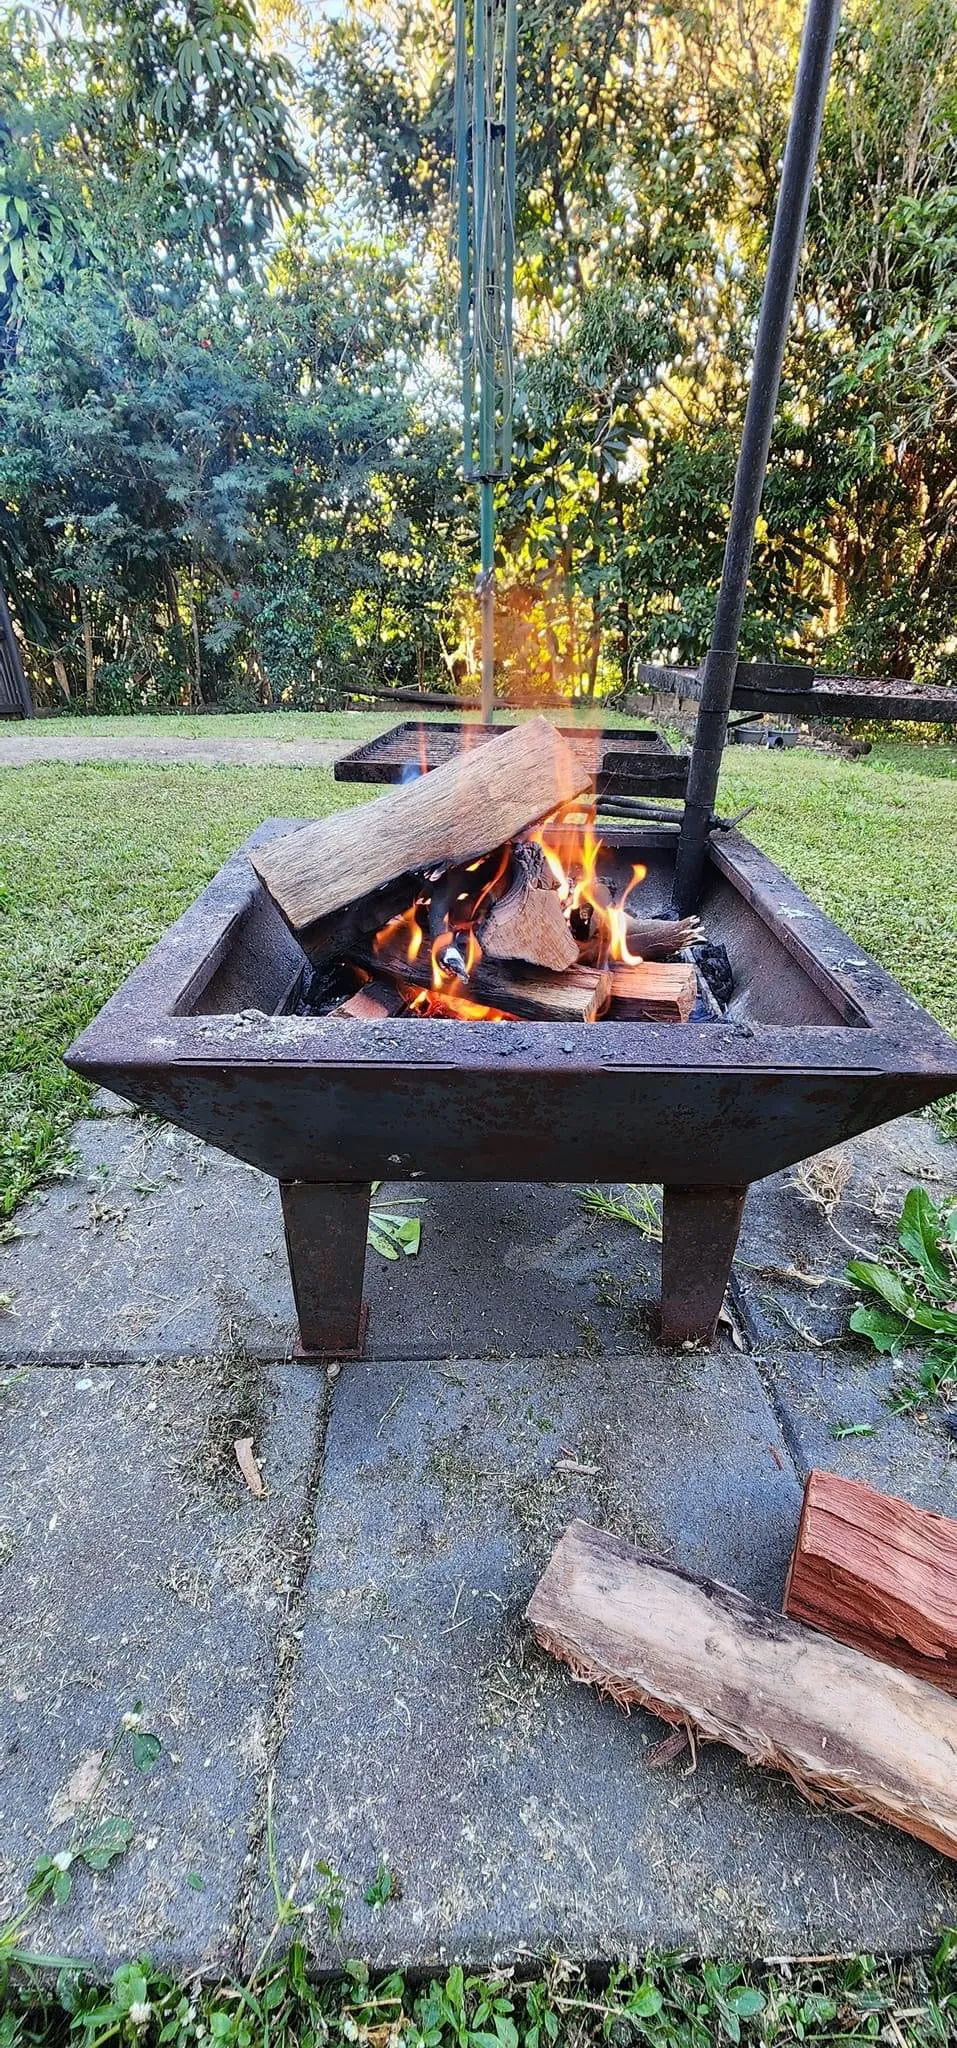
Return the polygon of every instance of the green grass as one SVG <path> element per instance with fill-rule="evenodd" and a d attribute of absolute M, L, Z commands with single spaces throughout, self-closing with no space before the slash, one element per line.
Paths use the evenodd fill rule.
<path fill-rule="evenodd" d="M 319 769 L 39 764 L 0 771 L 0 1203 L 8 1214 L 23 1193 L 54 1166 L 86 1091 L 61 1065 L 63 1049 L 245 834 L 267 814 L 318 814 L 356 801 L 362 792 Z M 957 1028 L 957 900 L 953 872 L 957 749 L 885 746 L 858 763 L 796 750 L 780 753 L 741 749 L 729 754 L 720 800 L 729 808 L 758 802 L 746 828 L 818 902 L 951 1029 Z M 128 732 L 137 725 L 156 731 L 156 721 L 88 721 Z M 329 737 L 334 722 L 303 714 L 310 731 Z M 266 720 L 194 720 L 196 726 L 253 724 L 261 732 Z M 269 731 L 287 724 L 285 717 L 267 722 Z"/>
<path fill-rule="evenodd" d="M 425 710 L 417 714 L 414 706 L 399 705 L 379 712 L 341 711 L 325 713 L 299 711 L 191 714 L 183 712 L 138 715 L 67 715 L 43 718 L 7 727 L 3 734 L 27 745 L 53 736 L 142 738 L 159 741 L 174 737 L 198 741 L 222 739 L 256 739 L 273 744 L 308 740 L 369 739 L 401 720 L 411 720 L 418 715 L 425 723 L 457 717 L 451 704 L 448 710 Z M 569 704 L 560 721 L 564 725 L 625 727 L 634 724 L 634 716 L 585 704 Z M 534 710 L 499 716 L 500 723 L 533 717 Z M 478 723 L 480 713 L 460 714 L 464 723 Z"/>
<path fill-rule="evenodd" d="M 347 712 L 321 713 L 285 712 L 279 713 L 200 714 L 176 713 L 133 716 L 117 715 L 61 716 L 39 719 L 7 728 L 5 736 L 28 743 L 57 736 L 142 738 L 161 741 L 173 737 L 200 741 L 226 738 L 259 739 L 270 744 L 299 742 L 306 739 L 368 738 L 396 722 L 397 713 L 372 714 Z"/>
<path fill-rule="evenodd" d="M 733 812 L 754 801 L 759 807 L 743 828 L 810 896 L 950 1030 L 957 1031 L 957 894 L 954 851 L 957 838 L 957 748 L 924 749 L 888 744 L 858 762 L 802 751 L 735 750 L 728 753 L 720 791 L 721 806 Z"/>
<path fill-rule="evenodd" d="M 356 791 L 319 769 L 38 765 L 0 771 L 0 1212 L 8 1215 L 23 1193 L 58 1162 L 67 1129 L 89 1093 L 61 1064 L 65 1047 L 243 837 L 268 814 L 318 815 L 356 801 Z"/>
<path fill-rule="evenodd" d="M 265 1966 L 244 1984 L 180 1984 L 143 1963 L 121 1967 L 107 1988 L 69 1972 L 43 1971 L 4 1992 L 0 1957 L 0 2041 L 8 2048 L 43 2042 L 78 2048 L 195 2048 L 334 2048 L 358 2042 L 368 2048 L 593 2048 L 715 2048 L 737 2042 L 767 2048 L 802 2042 L 821 2048 L 852 2048 L 880 2041 L 901 2048 L 946 2048 L 957 2032 L 956 1935 L 944 1935 L 934 1958 L 892 1962 L 868 1957 L 780 1966 L 657 1957 L 612 1970 L 600 1985 L 561 1962 L 522 1977 L 511 1971 L 467 1979 L 459 1968 L 417 1985 L 397 1974 L 376 1980 L 359 1964 L 347 1964 L 341 1977 L 321 1983 L 310 1981 L 303 1949 Z"/>

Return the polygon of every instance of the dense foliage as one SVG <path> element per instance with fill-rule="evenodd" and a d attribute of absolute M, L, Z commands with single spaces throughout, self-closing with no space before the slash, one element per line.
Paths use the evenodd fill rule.
<path fill-rule="evenodd" d="M 450 216 L 451 10 L 427 0 L 354 0 L 318 16 L 291 1 L 115 0 L 76 0 L 46 17 L 20 9 L 0 19 L 0 566 L 38 695 L 57 704 L 337 702 L 349 686 L 461 681 L 473 673 L 474 504 L 459 472 Z M 516 287 L 520 374 L 514 472 L 499 499 L 502 662 L 509 684 L 589 692 L 627 685 L 640 658 L 696 659 L 706 642 L 720 565 L 754 322 L 787 114 L 800 12 L 795 0 L 528 1 L 520 7 L 520 133 Z M 944 680 L 957 673 L 952 597 L 957 553 L 957 0 L 851 0 L 841 33 L 743 637 L 751 654 L 804 651 L 820 663 Z"/>

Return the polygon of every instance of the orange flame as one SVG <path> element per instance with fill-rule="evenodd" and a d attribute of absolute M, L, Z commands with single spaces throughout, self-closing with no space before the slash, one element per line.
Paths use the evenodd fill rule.
<path fill-rule="evenodd" d="M 430 987 L 411 986 L 405 995 L 412 1013 L 475 1020 L 512 1020 L 512 1013 L 474 1000 L 467 983 L 483 959 L 476 929 L 489 902 L 508 873 L 512 845 L 504 845 L 491 872 L 471 900 L 467 886 L 461 890 L 440 934 L 430 941 Z M 638 964 L 642 957 L 630 948 L 628 934 L 628 902 L 634 890 L 647 878 L 644 863 L 634 863 L 628 885 L 616 903 L 599 870 L 604 848 L 591 820 L 586 823 L 575 859 L 566 861 L 556 846 L 547 840 L 548 822 L 528 837 L 540 847 L 557 888 L 567 918 L 586 912 L 585 927 L 590 929 L 585 959 Z M 419 958 L 426 939 L 419 916 L 427 899 L 423 897 L 392 919 L 378 932 L 373 946 L 377 955 L 400 953 L 411 967 Z M 446 954 L 453 940 L 464 963 L 464 975 L 448 964 Z M 467 864 L 466 875 L 477 874 L 485 865 L 484 858 Z"/>
<path fill-rule="evenodd" d="M 541 849 L 557 886 L 568 915 L 587 909 L 597 930 L 600 957 L 633 965 L 640 963 L 641 956 L 630 949 L 627 932 L 628 900 L 634 889 L 646 878 L 648 868 L 641 862 L 633 864 L 631 879 L 619 902 L 615 903 L 597 871 L 604 846 L 590 821 L 585 827 L 582 838 L 580 871 L 569 873 L 556 848 L 548 842 L 544 825 L 530 836 Z"/>
<path fill-rule="evenodd" d="M 632 878 L 619 903 L 611 906 L 606 913 L 611 929 L 610 957 L 630 965 L 638 965 L 643 957 L 629 947 L 627 931 L 627 902 L 632 892 L 647 876 L 647 867 L 641 863 L 634 863 L 632 870 Z"/>
<path fill-rule="evenodd" d="M 391 949 L 395 941 L 405 938 L 405 956 L 411 964 L 416 960 L 423 944 L 423 933 L 416 914 L 416 905 L 413 904 L 405 911 L 392 918 L 376 935 L 374 942 L 374 950 L 377 954 Z"/>
<path fill-rule="evenodd" d="M 430 943 L 431 988 L 412 986 L 405 991 L 410 1011 L 415 1014 L 445 1016 L 470 1020 L 513 1021 L 511 1013 L 477 1002 L 466 993 L 467 983 L 444 963 L 443 954 L 454 938 L 465 962 L 466 975 L 470 976 L 481 959 L 481 947 L 473 928 L 454 929 L 447 919 L 444 930 Z M 419 905 L 412 904 L 406 911 L 393 917 L 375 936 L 374 951 L 379 956 L 400 954 L 411 967 L 418 959 L 426 940 L 417 914 Z M 477 920 L 482 904 L 505 874 L 511 850 L 505 847 L 492 875 L 483 887 L 469 911 L 470 920 Z M 483 862 L 475 862 L 472 867 L 479 868 Z"/>
<path fill-rule="evenodd" d="M 460 986 L 449 976 L 448 984 L 439 989 L 417 989 L 408 1003 L 412 1014 L 442 1016 L 471 1021 L 515 1021 L 513 1013 L 480 1004 L 458 992 Z"/>

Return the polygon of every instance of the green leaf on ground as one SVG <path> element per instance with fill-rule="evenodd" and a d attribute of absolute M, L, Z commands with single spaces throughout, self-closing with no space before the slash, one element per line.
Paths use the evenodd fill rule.
<path fill-rule="evenodd" d="M 107 1816 L 88 1836 L 76 1853 L 93 1870 L 100 1871 L 106 1869 L 111 1862 L 126 1854 L 135 1832 L 133 1824 L 127 1819 L 117 1816 Z"/>

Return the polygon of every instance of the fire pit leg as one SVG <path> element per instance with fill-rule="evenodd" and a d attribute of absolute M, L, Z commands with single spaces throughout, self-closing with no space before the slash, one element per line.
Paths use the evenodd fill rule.
<path fill-rule="evenodd" d="M 368 1312 L 362 1297 L 371 1186 L 367 1183 L 312 1183 L 280 1182 L 287 1251 L 300 1333 L 296 1356 L 335 1359 L 361 1356 Z"/>
<path fill-rule="evenodd" d="M 739 1187 L 707 1188 L 666 1186 L 664 1190 L 661 1290 L 661 1334 L 665 1343 L 711 1342 L 729 1278 L 747 1189 Z"/>

